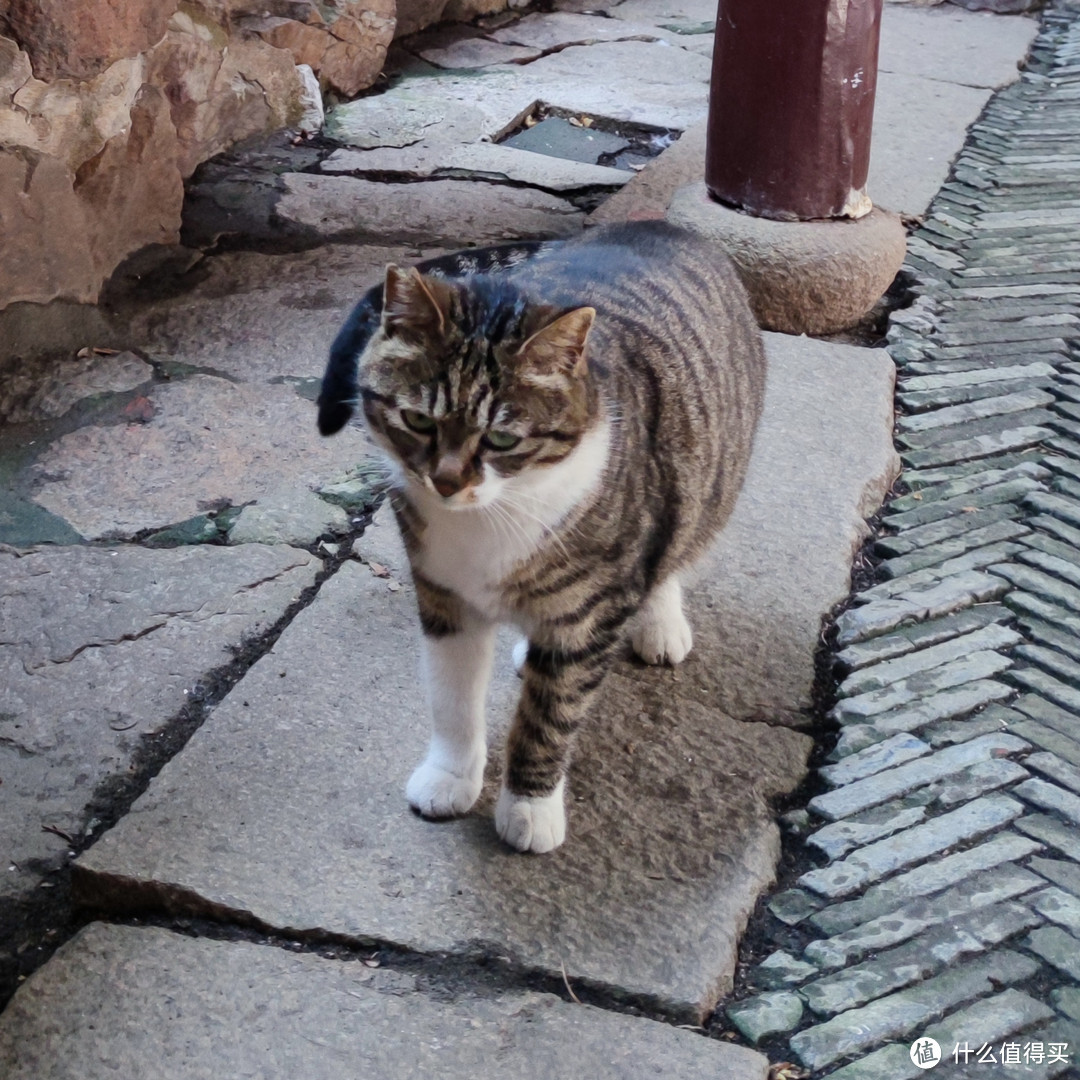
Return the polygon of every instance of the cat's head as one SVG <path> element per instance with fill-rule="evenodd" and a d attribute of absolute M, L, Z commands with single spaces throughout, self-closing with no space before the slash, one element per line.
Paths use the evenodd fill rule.
<path fill-rule="evenodd" d="M 391 266 L 386 271 L 382 320 L 360 361 L 361 398 L 369 431 L 400 469 L 402 479 L 453 509 L 467 509 L 491 504 L 509 490 L 529 483 L 529 478 L 565 459 L 597 421 L 597 396 L 586 358 L 587 339 L 595 316 L 594 308 L 559 309 L 535 303 L 496 274 L 450 281 Z"/>

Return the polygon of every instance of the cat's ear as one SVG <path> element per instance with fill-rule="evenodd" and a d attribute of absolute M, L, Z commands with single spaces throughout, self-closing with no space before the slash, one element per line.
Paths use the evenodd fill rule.
<path fill-rule="evenodd" d="M 561 374 L 581 377 L 588 371 L 585 356 L 586 342 L 596 314 L 593 307 L 582 307 L 565 313 L 533 334 L 520 348 L 518 357 L 524 369 L 539 375 Z"/>
<path fill-rule="evenodd" d="M 450 310 L 450 291 L 440 280 L 424 277 L 414 268 L 402 269 L 392 264 L 386 267 L 384 290 L 382 323 L 384 331 L 390 336 L 397 334 L 415 337 L 438 337 L 444 334 Z"/>

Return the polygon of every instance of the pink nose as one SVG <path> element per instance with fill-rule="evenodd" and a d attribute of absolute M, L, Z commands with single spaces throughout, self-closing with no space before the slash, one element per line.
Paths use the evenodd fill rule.
<path fill-rule="evenodd" d="M 461 490 L 464 485 L 460 478 L 438 477 L 440 478 L 433 478 L 433 485 L 436 491 L 444 497 L 449 497 Z"/>

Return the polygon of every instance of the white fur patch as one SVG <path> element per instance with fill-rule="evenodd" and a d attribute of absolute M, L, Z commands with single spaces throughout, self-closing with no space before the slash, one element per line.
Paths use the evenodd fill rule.
<path fill-rule="evenodd" d="M 691 629 L 683 613 L 681 587 L 677 577 L 672 576 L 653 590 L 646 599 L 636 616 L 631 631 L 631 643 L 636 654 L 646 663 L 656 665 L 667 663 L 674 666 L 683 661 L 691 649 L 693 641 Z"/>
<path fill-rule="evenodd" d="M 496 829 L 501 839 L 519 851 L 541 854 L 554 850 L 564 842 L 566 831 L 564 800 L 565 779 L 562 779 L 551 794 L 546 796 L 521 796 L 513 794 L 503 785 L 495 810 Z"/>
<path fill-rule="evenodd" d="M 406 491 L 429 526 L 424 534 L 417 568 L 431 581 L 453 591 L 490 619 L 505 619 L 499 598 L 501 583 L 521 561 L 530 557 L 576 506 L 596 488 L 607 462 L 611 426 L 601 421 L 565 459 L 549 467 L 529 469 L 510 477 L 499 477 L 489 469 L 482 484 L 448 500 L 411 482 Z M 475 502 L 466 497 L 475 492 Z"/>
<path fill-rule="evenodd" d="M 480 794 L 486 760 L 485 698 L 492 667 L 494 636 L 493 627 L 473 625 L 459 633 L 441 638 L 424 638 L 422 644 L 422 670 L 426 681 L 431 712 L 432 734 L 426 759 L 413 773 L 405 787 L 409 803 L 425 816 L 436 818 L 454 816 L 468 812 Z"/>
<path fill-rule="evenodd" d="M 524 668 L 527 657 L 529 646 L 529 641 L 527 637 L 522 637 L 513 646 L 511 655 L 515 672 L 519 677 L 523 675 Z"/>

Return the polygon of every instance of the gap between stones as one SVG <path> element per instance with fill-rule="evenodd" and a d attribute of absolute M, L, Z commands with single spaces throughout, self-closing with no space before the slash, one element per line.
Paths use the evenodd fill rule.
<path fill-rule="evenodd" d="M 4 1007 L 23 979 L 47 961 L 57 948 L 100 914 L 85 906 L 77 897 L 71 862 L 129 811 L 164 766 L 183 749 L 214 709 L 271 648 L 294 618 L 314 601 L 323 585 L 351 558 L 351 546 L 370 522 L 374 510 L 365 513 L 354 530 L 342 539 L 337 554 L 323 556 L 324 566 L 315 579 L 266 631 L 235 646 L 234 659 L 206 673 L 192 685 L 186 704 L 155 733 L 142 736 L 126 773 L 111 775 L 97 787 L 84 809 L 86 823 L 80 836 L 71 837 L 67 863 L 58 871 L 51 873 L 29 900 L 0 900 L 0 941 L 10 944 L 14 960 L 9 970 L 0 970 L 0 1010 Z"/>

